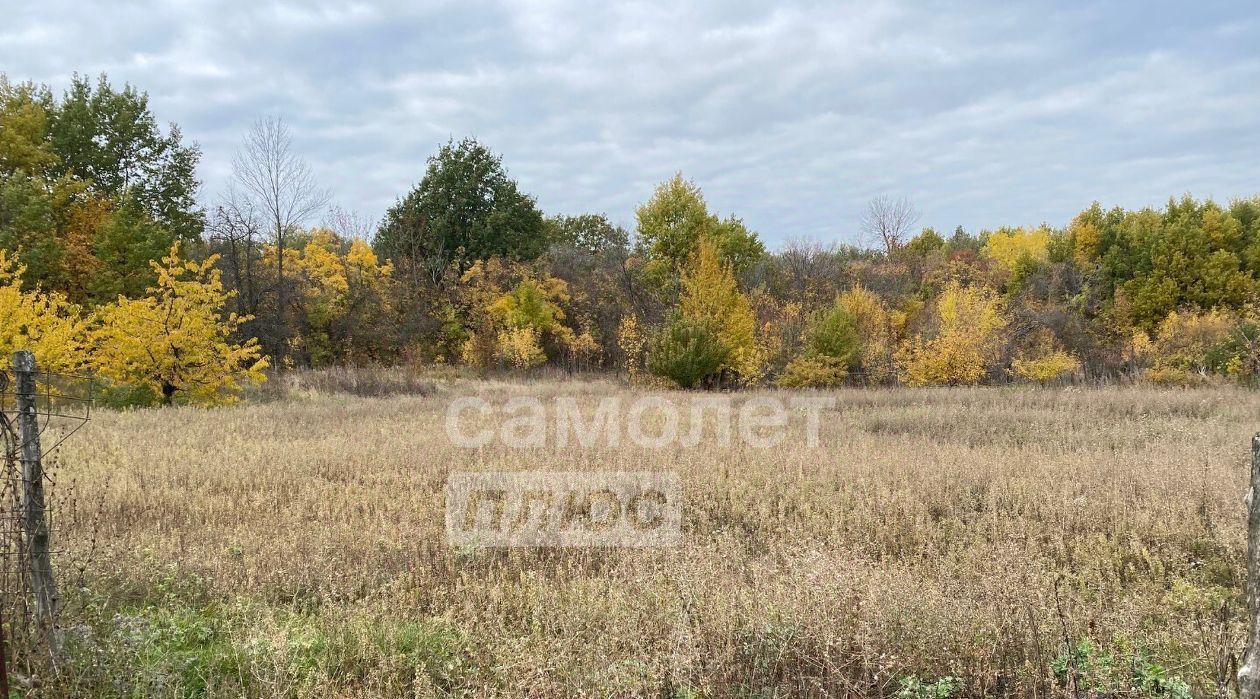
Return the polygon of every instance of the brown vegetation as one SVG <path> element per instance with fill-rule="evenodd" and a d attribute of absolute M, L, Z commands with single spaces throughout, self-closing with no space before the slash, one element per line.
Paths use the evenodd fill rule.
<path fill-rule="evenodd" d="M 1127 674 L 1133 658 L 1146 657 L 1206 695 L 1229 673 L 1228 654 L 1240 645 L 1245 460 L 1260 396 L 1230 388 L 1163 391 L 1147 388 L 1068 389 L 1008 388 L 839 390 L 837 409 L 824 413 L 820 445 L 766 449 L 712 444 L 667 450 L 455 448 L 442 431 L 446 405 L 454 395 L 575 395 L 583 402 L 628 389 L 609 382 L 472 382 L 451 378 L 412 395 L 366 398 L 309 384 L 285 400 L 213 410 L 179 408 L 102 414 L 63 447 L 59 488 L 72 481 L 76 497 L 58 522 L 63 572 L 82 564 L 82 585 L 66 584 L 70 662 L 52 695 L 205 696 L 892 696 L 903 678 L 961 678 L 960 695 L 1048 696 L 1063 690 L 1054 665 L 1064 660 L 1064 639 L 1088 640 Z M 685 487 L 684 545 L 673 549 L 455 550 L 443 542 L 443 481 L 451 469 L 637 470 L 676 469 Z"/>

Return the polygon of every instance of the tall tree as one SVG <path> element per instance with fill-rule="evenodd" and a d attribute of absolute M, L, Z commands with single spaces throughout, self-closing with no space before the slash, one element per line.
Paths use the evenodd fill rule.
<path fill-rule="evenodd" d="M 755 233 L 747 229 L 741 220 L 733 216 L 722 219 L 710 213 L 699 186 L 677 173 L 670 179 L 658 185 L 652 197 L 636 210 L 638 246 L 649 262 L 649 275 L 661 280 L 672 278 L 688 264 L 700 240 L 709 239 L 715 244 L 719 257 L 737 273 L 759 260 L 764 253 L 764 247 Z"/>
<path fill-rule="evenodd" d="M 623 227 L 613 225 L 605 214 L 583 214 L 574 216 L 554 216 L 546 218 L 547 236 L 552 244 L 568 245 L 590 254 L 596 255 L 612 250 L 624 250 L 628 246 L 629 234 Z"/>
<path fill-rule="evenodd" d="M 424 275 L 438 287 L 451 268 L 460 276 L 475 262 L 497 256 L 518 260 L 533 260 L 545 252 L 547 242 L 542 215 L 533 198 L 522 193 L 503 168 L 501 158 L 475 139 L 467 138 L 459 142 L 449 141 L 429 160 L 425 176 L 415 188 L 386 213 L 375 240 L 378 253 L 402 266 L 406 275 L 413 277 Z"/>
<path fill-rule="evenodd" d="M 707 327 L 731 352 L 724 365 L 733 370 L 745 381 L 755 380 L 760 372 L 762 359 L 756 343 L 755 330 L 756 322 L 747 298 L 739 289 L 730 265 L 721 261 L 716 242 L 709 239 L 701 239 L 681 279 L 681 293 L 678 309 L 681 318 Z"/>
<path fill-rule="evenodd" d="M 234 190 L 230 190 L 211 213 L 207 223 L 207 233 L 212 252 L 219 255 L 221 267 L 226 274 L 228 288 L 235 290 L 234 302 L 237 314 L 243 316 L 254 316 L 258 314 L 261 297 L 258 268 L 262 257 L 262 249 L 259 219 L 251 201 Z"/>
<path fill-rule="evenodd" d="M 902 245 L 921 216 L 911 201 L 905 198 L 894 198 L 880 195 L 869 202 L 861 222 L 861 228 L 866 235 L 878 238 L 883 243 L 886 253 L 891 254 Z"/>
<path fill-rule="evenodd" d="M 290 130 L 282 119 L 272 117 L 257 120 L 246 135 L 233 161 L 233 171 L 236 182 L 251 199 L 256 210 L 265 221 L 278 252 L 276 256 L 276 315 L 277 337 L 276 355 L 283 360 L 287 354 L 288 326 L 286 321 L 287 307 L 285 272 L 285 251 L 289 236 L 325 205 L 328 199 L 328 193 L 318 186 L 308 164 L 294 151 Z"/>
<path fill-rule="evenodd" d="M 200 158 L 198 145 L 183 145 L 180 127 L 171 123 L 164 134 L 149 109 L 148 94 L 126 84 L 121 91 L 113 88 L 103 73 L 94 88 L 86 77 L 76 75 L 53 115 L 50 125 L 51 144 L 61 159 L 52 168 L 53 177 L 73 174 L 88 181 L 93 192 L 112 199 L 133 204 L 181 240 L 194 240 L 202 233 L 204 213 L 196 203 L 198 183 L 195 171 Z"/>

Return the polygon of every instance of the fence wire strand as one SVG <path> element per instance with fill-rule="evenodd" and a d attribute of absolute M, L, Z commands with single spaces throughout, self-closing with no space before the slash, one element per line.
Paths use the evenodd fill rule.
<path fill-rule="evenodd" d="M 0 630 L 3 634 L 6 667 L 10 674 L 26 667 L 40 644 L 40 628 L 37 622 L 31 571 L 31 560 L 23 517 L 23 497 L 27 490 L 21 463 L 23 446 L 18 421 L 17 382 L 9 371 L 0 369 L 0 447 L 4 456 L 0 468 Z M 52 445 L 43 445 L 41 458 L 45 463 L 42 479 L 49 486 L 56 485 L 49 468 L 55 465 L 55 458 L 50 458 L 62 443 L 81 428 L 90 419 L 94 396 L 94 381 L 88 376 L 37 371 L 35 397 L 36 425 L 41 441 L 45 432 L 56 438 Z M 54 507 L 45 506 L 44 517 L 50 532 L 56 532 Z"/>

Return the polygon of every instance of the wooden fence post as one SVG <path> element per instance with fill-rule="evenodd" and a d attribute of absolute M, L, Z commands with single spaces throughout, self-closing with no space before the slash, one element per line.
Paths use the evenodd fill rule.
<path fill-rule="evenodd" d="M 40 435 L 36 402 L 37 390 L 35 358 L 29 350 L 15 352 L 11 361 L 15 376 L 15 391 L 21 448 L 20 457 L 23 484 L 22 505 L 22 522 L 30 563 L 31 584 L 35 599 L 37 623 L 51 628 L 55 617 L 58 597 L 51 567 L 49 530 L 47 521 Z"/>
<path fill-rule="evenodd" d="M 1238 674 L 1238 684 L 1241 699 L 1260 699 L 1260 433 L 1253 437 L 1249 488 L 1245 499 L 1248 507 L 1247 565 L 1246 597 L 1249 626 L 1247 642 Z"/>

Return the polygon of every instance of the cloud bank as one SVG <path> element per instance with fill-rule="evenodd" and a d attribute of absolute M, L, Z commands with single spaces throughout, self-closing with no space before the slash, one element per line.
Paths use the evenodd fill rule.
<path fill-rule="evenodd" d="M 773 245 L 792 238 L 853 242 L 864 202 L 879 194 L 911 197 L 923 212 L 922 223 L 945 230 L 1042 223 L 1061 225 L 1092 201 L 1138 208 L 1184 192 L 1223 199 L 1260 193 L 1260 52 L 1255 47 L 1260 14 L 1252 2 L 1112 2 L 1095 4 L 978 2 L 583 2 L 579 0 L 521 0 L 509 2 L 261 3 L 229 2 L 137 3 L 13 2 L 0 33 L 0 68 L 13 79 L 43 82 L 60 91 L 75 72 L 131 83 L 149 92 L 157 118 L 176 122 L 203 150 L 203 198 L 210 201 L 226 187 L 233 152 L 252 120 L 264 115 L 282 115 L 293 129 L 296 145 L 340 204 L 375 219 L 422 175 L 426 159 L 445 139 L 473 135 L 502 154 L 508 170 L 548 213 L 604 212 L 631 228 L 634 209 L 659 181 L 680 170 L 701 185 L 715 211 L 739 215 Z"/>

